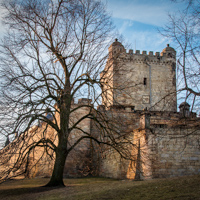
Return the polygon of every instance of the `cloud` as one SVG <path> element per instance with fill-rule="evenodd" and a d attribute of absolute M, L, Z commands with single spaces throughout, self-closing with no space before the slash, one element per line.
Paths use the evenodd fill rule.
<path fill-rule="evenodd" d="M 107 5 L 109 12 L 111 12 L 114 23 L 120 34 L 122 34 L 126 41 L 126 43 L 130 44 L 130 48 L 134 49 L 142 50 L 157 52 L 161 52 L 165 48 L 168 43 L 172 46 L 174 46 L 173 43 L 159 33 L 158 32 L 158 28 L 166 24 L 167 22 L 168 16 L 167 14 L 169 10 L 172 13 L 184 7 L 184 4 L 177 4 L 173 3 L 169 0 L 156 0 L 152 1 L 148 0 L 103 0 L 107 1 Z"/>
<path fill-rule="evenodd" d="M 166 46 L 166 45 L 168 42 L 168 40 L 157 33 L 151 34 L 153 33 L 148 31 L 144 32 L 145 31 L 139 32 L 141 31 L 137 32 L 135 30 L 132 34 L 132 38 L 130 35 L 129 37 L 129 41 L 134 50 L 139 50 L 143 51 L 144 50 L 148 52 L 150 51 L 157 52 L 162 52 L 162 51 Z"/>
<path fill-rule="evenodd" d="M 157 0 L 152 1 L 142 0 L 125 0 L 127 1 L 121 0 L 107 0 L 107 6 L 108 10 L 112 15 L 113 18 L 127 19 L 157 26 L 160 26 L 167 22 L 167 18 L 168 18 L 167 14 L 170 10 L 170 12 L 174 12 L 178 10 L 184 4 L 175 4 L 168 0 L 169 1 Z"/>
<path fill-rule="evenodd" d="M 123 35 L 123 38 L 125 38 L 125 42 L 129 44 L 130 48 L 134 49 L 135 50 L 144 50 L 149 51 L 160 52 L 167 46 L 165 45 L 172 42 L 170 41 L 164 37 L 158 32 L 157 27 L 151 25 L 147 25 L 142 23 L 136 22 L 129 20 L 118 19 L 114 19 L 114 22 L 119 31 L 119 33 Z"/>

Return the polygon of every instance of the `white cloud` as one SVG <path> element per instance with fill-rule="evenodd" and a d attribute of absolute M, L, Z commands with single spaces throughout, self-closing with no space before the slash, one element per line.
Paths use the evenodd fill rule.
<path fill-rule="evenodd" d="M 135 48 L 142 51 L 144 50 L 148 51 L 161 52 L 165 48 L 168 43 L 173 46 L 172 42 L 158 33 L 156 27 L 162 26 L 166 24 L 168 18 L 167 11 L 173 12 L 177 11 L 183 7 L 183 4 L 177 4 L 173 3 L 169 0 L 156 0 L 152 1 L 148 0 L 102 0 L 107 2 L 107 7 L 109 12 L 111 13 L 117 28 L 118 28 L 119 33 L 123 35 L 126 41 L 130 44 L 130 48 L 135 49 Z"/>
<path fill-rule="evenodd" d="M 162 52 L 162 51 L 166 46 L 167 42 L 168 43 L 170 42 L 165 38 L 164 38 L 158 33 L 151 34 L 153 33 L 148 31 L 144 32 L 145 31 L 140 32 L 140 31 L 138 32 L 133 32 L 132 37 L 129 37 L 129 41 L 134 50 L 141 50 L 141 51 L 146 50 L 147 52 L 152 51 L 155 53 L 156 52 Z M 135 48 L 136 46 L 136 49 Z"/>
<path fill-rule="evenodd" d="M 112 15 L 114 18 L 127 19 L 140 22 L 142 23 L 160 26 L 167 22 L 167 14 L 170 10 L 170 12 L 174 12 L 178 10 L 182 5 L 173 3 L 170 1 L 155 0 L 153 1 L 139 0 L 141 1 L 135 0 L 125 0 L 127 1 L 121 0 L 107 0 L 107 6 L 108 10 Z"/>
<path fill-rule="evenodd" d="M 122 34 L 126 31 L 127 27 L 130 27 L 131 26 L 129 21 L 125 20 L 124 20 L 122 25 L 123 26 L 119 27 L 119 33 Z"/>
<path fill-rule="evenodd" d="M 123 35 L 125 39 L 125 42 L 129 44 L 130 48 L 134 49 L 135 52 L 136 48 L 138 50 L 142 50 L 140 51 L 146 50 L 147 52 L 152 51 L 157 52 L 161 52 L 169 42 L 170 46 L 174 46 L 173 45 L 170 40 L 164 37 L 155 29 L 151 29 L 149 30 L 144 28 L 143 30 L 139 30 L 136 28 L 134 28 L 134 23 L 132 27 L 129 27 L 129 20 L 123 20 L 123 22 L 119 28 L 119 33 Z"/>
<path fill-rule="evenodd" d="M 153 7 L 141 6 L 137 5 L 139 6 L 130 7 L 126 6 L 122 7 L 119 9 L 116 8 L 117 11 L 115 13 L 113 10 L 113 17 L 118 18 L 124 19 L 128 19 L 144 23 L 159 26 L 163 24 L 163 21 L 166 22 L 166 14 L 164 14 L 160 7 Z"/>

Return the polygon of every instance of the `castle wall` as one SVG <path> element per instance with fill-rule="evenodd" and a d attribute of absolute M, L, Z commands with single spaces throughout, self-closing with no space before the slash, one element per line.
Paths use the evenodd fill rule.
<path fill-rule="evenodd" d="M 88 138 L 82 140 L 69 154 L 66 161 L 65 166 L 64 173 L 64 177 L 81 177 L 89 175 L 90 171 L 90 160 L 91 162 L 90 153 L 90 141 Z M 79 100 L 78 104 L 73 104 L 71 110 L 76 109 L 78 109 L 70 115 L 70 125 L 72 126 L 79 120 L 90 112 L 90 107 L 88 107 L 84 106 L 87 105 L 91 106 L 90 101 L 91 103 L 91 100 L 85 99 L 79 99 Z M 80 122 L 76 127 L 81 129 L 79 130 L 75 128 L 74 129 L 70 134 L 68 144 L 67 144 L 69 149 L 77 140 L 83 136 L 87 135 L 83 133 L 85 132 L 89 134 L 90 134 L 91 124 L 91 120 L 88 118 L 86 118 Z"/>
<path fill-rule="evenodd" d="M 105 114 L 110 123 L 116 124 L 118 131 L 121 135 L 125 134 L 134 145 L 129 148 L 131 155 L 131 160 L 124 159 L 114 150 L 108 146 L 100 146 L 89 140 L 83 140 L 69 155 L 66 162 L 64 176 L 67 177 L 78 177 L 90 175 L 99 175 L 104 177 L 108 177 L 122 179 L 134 179 L 139 176 L 141 179 L 171 177 L 196 174 L 200 174 L 200 142 L 199 138 L 200 134 L 199 120 L 192 112 L 189 118 L 182 118 L 181 114 L 176 112 L 142 111 L 134 111 L 127 107 L 122 107 L 110 108 L 110 110 L 106 110 L 100 107 L 102 115 Z M 28 177 L 39 176 L 50 176 L 53 169 L 54 160 L 49 159 L 41 148 L 37 148 L 34 153 L 30 155 L 30 161 L 33 167 L 29 167 Z M 46 127 L 45 122 L 39 127 L 34 127 L 28 131 L 29 138 L 23 141 L 27 144 L 42 138 L 43 131 Z M 96 124 L 88 119 L 81 121 L 80 127 L 95 137 L 100 136 L 100 129 Z M 72 114 L 71 121 L 72 125 L 83 116 L 89 112 L 89 108 L 83 107 Z M 83 132 L 75 131 L 70 135 L 69 146 L 73 145 L 75 141 L 83 135 Z M 52 139 L 57 140 L 54 132 L 50 127 L 46 130 L 46 134 Z M 7 148 L 14 151 L 14 143 L 12 143 L 1 152 L 10 154 Z M 4 169 L 12 167 L 16 158 L 15 155 L 11 160 L 8 166 L 4 166 Z M 72 109 L 82 105 L 80 101 L 79 104 L 72 105 Z M 40 161 L 36 164 L 38 158 Z M 20 153 L 17 150 L 15 153 Z M 123 137 L 121 141 L 123 144 Z"/>
<path fill-rule="evenodd" d="M 58 141 L 58 136 L 54 129 L 49 126 L 44 122 L 39 125 L 31 127 L 27 132 L 20 136 L 6 147 L 0 151 L 1 154 L 4 154 L 4 159 L 8 159 L 9 161 L 7 165 L 4 164 L 4 160 L 2 158 L 0 164 L 1 164 L 0 171 L 1 173 L 5 170 L 12 169 L 13 166 L 16 170 L 19 166 L 19 170 L 16 171 L 15 174 L 11 173 L 12 176 L 18 173 L 22 173 L 25 169 L 26 165 L 26 158 L 23 162 L 23 165 L 20 166 L 21 159 L 16 167 L 15 164 L 20 154 L 26 155 L 27 151 L 26 148 L 34 143 L 36 143 L 43 138 L 50 139 L 56 146 Z M 64 171 L 64 177 L 76 177 L 87 176 L 90 170 L 88 167 L 90 163 L 90 139 L 83 139 L 69 154 L 66 161 Z M 49 148 L 37 147 L 30 153 L 29 160 L 29 164 L 28 169 L 25 175 L 29 177 L 42 176 L 51 176 L 53 170 L 55 159 L 55 153 Z M 72 104 L 71 110 L 76 109 L 72 113 L 70 117 L 70 125 L 71 127 L 79 120 L 90 112 L 91 101 L 87 99 L 79 99 L 78 104 Z M 67 146 L 68 146 L 68 149 L 75 144 L 78 139 L 85 135 L 84 132 L 90 134 L 91 124 L 91 119 L 85 118 L 78 124 L 70 134 Z M 56 112 L 55 116 L 58 126 L 60 123 L 60 117 L 58 112 Z M 52 159 L 47 155 L 46 150 L 48 150 L 48 154 L 52 156 Z M 7 175 L 5 172 L 5 176 Z"/>
<path fill-rule="evenodd" d="M 148 145 L 151 151 L 150 157 L 152 164 L 152 178 L 162 178 L 178 176 L 190 175 L 199 174 L 200 172 L 200 161 L 199 138 L 200 132 L 196 127 L 190 128 L 184 128 L 177 127 L 173 128 L 157 128 L 154 133 L 159 135 L 155 136 L 150 136 Z"/>
<path fill-rule="evenodd" d="M 98 107 L 99 116 L 94 112 L 96 119 L 101 120 L 101 115 L 104 119 L 103 128 L 89 118 L 84 118 L 69 135 L 68 149 L 74 145 L 81 137 L 89 135 L 102 141 L 108 142 L 112 141 L 112 137 L 116 139 L 116 148 L 115 150 L 108 145 L 96 144 L 91 139 L 85 138 L 70 152 L 67 158 L 64 171 L 64 177 L 78 177 L 92 175 L 122 179 L 139 179 L 158 178 L 198 174 L 200 173 L 200 118 L 196 117 L 195 113 L 190 113 L 188 108 L 187 116 L 177 112 L 176 93 L 176 64 L 175 66 L 176 53 L 172 47 L 166 47 L 161 54 L 157 52 L 154 56 L 150 51 L 148 56 L 145 51 L 141 54 L 137 50 L 134 54 L 132 50 L 127 53 L 123 45 L 116 40 L 109 48 L 109 58 L 106 66 L 104 70 L 101 74 L 102 92 L 102 105 Z M 44 123 L 39 126 L 33 127 L 26 133 L 27 138 L 19 138 L 10 144 L 0 152 L 8 157 L 13 151 L 13 155 L 20 154 L 19 147 L 23 150 L 28 145 L 44 137 L 49 138 L 57 144 L 57 136 L 54 130 Z M 54 161 L 47 156 L 42 148 L 37 148 L 30 156 L 31 165 L 29 169 L 29 176 L 47 176 L 51 175 L 53 169 Z M 71 108 L 70 123 L 71 127 L 84 116 L 91 112 L 91 100 L 87 99 L 80 99 L 77 104 L 72 103 Z M 13 156 L 8 165 L 1 166 L 0 171 L 14 166 L 17 156 Z M 60 117 L 58 111 L 55 115 L 58 124 L 60 124 Z M 104 133 L 105 129 L 112 130 L 109 135 Z M 128 153 L 130 159 L 123 158 L 124 153 Z M 125 144 L 122 149 L 117 153 L 117 148 Z M 184 103 L 181 107 L 184 111 L 186 103 Z M 126 141 L 132 142 L 132 145 L 126 143 Z M 18 142 L 18 146 L 15 146 L 15 142 Z M 26 167 L 22 165 L 22 170 Z"/>
<path fill-rule="evenodd" d="M 106 66 L 104 70 L 100 75 L 101 80 L 102 84 L 102 95 L 101 93 L 102 99 L 102 105 L 106 106 L 107 107 L 111 106 L 113 103 L 113 91 L 114 87 L 113 83 L 113 79 L 114 75 L 113 77 L 114 72 L 113 69 L 113 65 L 112 61 L 108 61 Z"/>
<path fill-rule="evenodd" d="M 122 158 L 117 151 L 112 148 L 108 146 L 103 146 L 98 149 L 99 164 L 98 169 L 99 172 L 98 175 L 104 177 L 108 177 L 112 178 L 123 179 L 129 178 L 131 177 L 127 176 L 127 171 L 129 170 L 131 162 Z M 123 134 L 126 138 L 126 139 L 121 138 L 119 144 L 117 145 L 121 145 L 128 140 L 133 141 L 134 134 L 133 136 L 133 130 L 139 128 L 140 124 L 140 112 L 131 111 L 131 109 L 125 108 L 113 108 L 109 110 L 104 110 L 105 114 L 109 119 L 111 121 L 112 121 L 117 124 L 118 128 L 118 131 L 122 137 Z M 129 152 L 130 154 L 131 152 L 131 159 L 135 160 L 137 156 L 137 152 L 133 146 L 129 146 L 125 148 L 124 149 L 126 153 L 127 156 Z M 97 132 L 98 134 L 98 129 L 94 130 L 94 125 L 92 131 Z"/>
<path fill-rule="evenodd" d="M 112 149 L 107 149 L 101 156 L 101 162 L 99 175 L 103 177 L 106 177 L 120 179 L 126 178 L 126 172 L 128 167 L 128 163 L 123 163 L 121 157 L 120 159 L 120 155 L 117 152 Z"/>
<path fill-rule="evenodd" d="M 199 118 L 191 117 L 187 119 L 181 119 L 179 113 L 163 112 L 150 112 L 147 117 L 139 113 L 135 119 L 137 119 L 137 126 L 130 135 L 135 146 L 132 150 L 132 161 L 124 160 L 114 151 L 110 149 L 105 149 L 105 151 L 102 155 L 100 173 L 101 176 L 123 179 L 134 179 L 139 176 L 142 179 L 157 178 L 161 178 L 199 174 L 200 172 L 200 155 L 199 142 L 200 131 L 198 123 L 199 123 Z"/>
<path fill-rule="evenodd" d="M 181 113 L 161 112 L 152 112 L 150 119 L 150 129 L 146 131 L 147 140 L 145 144 L 149 151 L 149 160 L 151 163 L 152 174 L 152 178 L 157 178 L 178 176 L 198 174 L 200 171 L 200 159 L 199 138 L 200 134 L 199 123 L 200 118 L 196 118 L 195 113 L 191 113 L 189 117 L 186 118 L 182 117 Z"/>
<path fill-rule="evenodd" d="M 50 176 L 52 172 L 54 160 L 51 159 L 46 153 L 46 149 L 42 148 L 43 147 L 38 146 L 33 150 L 29 153 L 29 155 L 28 160 L 25 154 L 27 154 L 29 149 L 27 147 L 31 145 L 32 143 L 32 147 L 35 144 L 45 136 L 55 142 L 55 146 L 57 142 L 57 141 L 55 137 L 55 133 L 53 129 L 49 126 L 47 127 L 46 123 L 43 123 L 37 126 L 38 125 L 36 125 L 29 129 L 24 135 L 17 138 L 11 143 L 3 149 L 0 152 L 2 156 L 1 161 L 0 171 L 3 176 L 2 178 L 7 176 L 8 175 L 8 177 L 13 176 L 20 174 L 25 171 L 26 166 L 28 161 L 28 165 L 26 173 L 22 175 L 30 178 L 37 176 Z M 53 151 L 49 150 L 48 148 L 48 153 L 53 156 Z M 11 170 L 11 174 L 9 175 L 7 174 L 7 170 Z"/>

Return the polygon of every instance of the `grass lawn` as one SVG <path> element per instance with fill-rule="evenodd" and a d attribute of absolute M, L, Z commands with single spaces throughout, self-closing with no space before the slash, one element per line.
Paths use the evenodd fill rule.
<path fill-rule="evenodd" d="M 176 178 L 164 179 L 157 179 L 146 181 L 115 180 L 114 179 L 98 178 L 65 179 L 66 188 L 52 188 L 40 187 L 47 183 L 49 179 L 41 178 L 18 180 L 14 180 L 8 181 L 0 185 L 0 200 L 68 200 L 133 200 L 191 200 L 195 200 L 200 199 L 200 176 L 191 176 L 189 177 Z"/>

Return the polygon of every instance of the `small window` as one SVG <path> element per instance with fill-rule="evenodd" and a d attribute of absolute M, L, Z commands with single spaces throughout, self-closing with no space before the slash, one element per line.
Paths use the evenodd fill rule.
<path fill-rule="evenodd" d="M 131 111 L 135 111 L 135 106 L 132 106 L 131 109 Z"/>
<path fill-rule="evenodd" d="M 143 83 L 145 85 L 147 85 L 147 78 L 144 78 Z"/>

